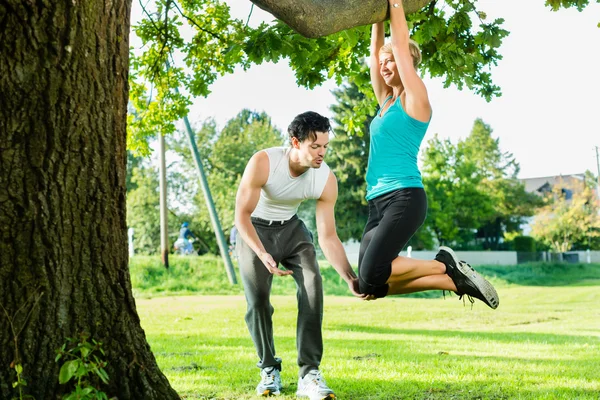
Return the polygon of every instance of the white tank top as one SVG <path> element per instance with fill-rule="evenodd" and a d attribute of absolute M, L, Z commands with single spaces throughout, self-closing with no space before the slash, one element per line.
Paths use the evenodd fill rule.
<path fill-rule="evenodd" d="M 317 199 L 321 197 L 329 176 L 330 168 L 323 162 L 320 168 L 310 168 L 299 177 L 291 177 L 289 163 L 290 148 L 282 147 L 275 147 L 263 150 L 268 155 L 270 167 L 268 180 L 261 190 L 260 198 L 252 216 L 267 220 L 280 221 L 287 220 L 295 215 L 301 202 L 308 199 Z"/>

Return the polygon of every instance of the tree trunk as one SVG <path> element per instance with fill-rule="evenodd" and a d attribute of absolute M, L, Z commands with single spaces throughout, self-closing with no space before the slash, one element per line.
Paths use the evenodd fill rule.
<path fill-rule="evenodd" d="M 84 331 L 103 343 L 111 383 L 101 390 L 120 399 L 179 399 L 158 367 L 142 330 L 132 294 L 128 267 L 125 190 L 126 162 L 126 118 L 128 95 L 128 44 L 131 0 L 1 0 L 0 6 L 0 170 L 0 399 L 10 399 L 18 393 L 11 387 L 16 378 L 11 364 L 17 361 L 23 365 L 23 377 L 29 385 L 23 391 L 38 400 L 56 399 L 73 388 L 58 384 L 59 365 L 54 361 L 57 349 L 69 338 L 74 338 Z"/>
<path fill-rule="evenodd" d="M 386 20 L 389 16 L 388 0 L 263 0 L 250 0 L 255 4 L 284 22 L 297 32 L 308 38 L 314 38 L 324 36 L 347 29 L 363 25 L 368 25 Z M 403 0 L 405 13 L 410 14 L 423 8 L 434 0 Z"/>

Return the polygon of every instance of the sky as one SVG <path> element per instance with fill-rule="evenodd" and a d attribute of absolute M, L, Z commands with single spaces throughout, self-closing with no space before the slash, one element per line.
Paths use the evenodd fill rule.
<path fill-rule="evenodd" d="M 433 117 L 425 141 L 437 134 L 442 138 L 448 138 L 454 143 L 468 136 L 476 118 L 480 118 L 492 128 L 494 137 L 499 139 L 501 150 L 512 153 L 521 166 L 519 178 L 524 178 L 581 173 L 588 170 L 598 174 L 595 146 L 600 146 L 600 14 L 600 4 L 593 2 L 582 12 L 572 9 L 555 12 L 544 6 L 544 0 L 477 0 L 477 9 L 488 14 L 488 21 L 500 17 L 506 19 L 502 27 L 510 32 L 499 51 L 505 57 L 491 70 L 494 83 L 501 87 L 503 95 L 488 102 L 466 89 L 459 91 L 455 87 L 443 88 L 443 80 L 424 77 L 433 110 Z M 234 73 L 219 78 L 210 88 L 212 92 L 208 97 L 195 99 L 188 117 L 193 126 L 209 118 L 214 118 L 219 128 L 245 108 L 268 114 L 278 128 L 284 131 L 296 114 L 311 110 L 331 118 L 330 105 L 336 102 L 331 92 L 337 85 L 331 80 L 320 87 L 310 90 L 297 86 L 292 69 L 284 61 L 277 64 L 268 63 L 253 67 L 246 71 L 238 68 Z M 227 0 L 233 17 L 247 20 L 252 4 L 249 0 Z M 274 17 L 255 6 L 249 20 L 250 26 L 256 26 L 263 21 L 272 21 Z M 134 1 L 132 13 L 132 25 L 141 18 L 140 5 Z M 135 46 L 135 37 L 130 40 Z"/>

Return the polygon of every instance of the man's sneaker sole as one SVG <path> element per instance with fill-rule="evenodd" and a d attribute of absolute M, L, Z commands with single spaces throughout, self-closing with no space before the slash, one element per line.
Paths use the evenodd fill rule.
<path fill-rule="evenodd" d="M 333 400 L 337 399 L 336 395 L 332 393 L 331 393 L 329 394 L 328 394 L 323 397 L 319 397 L 319 400 Z M 296 393 L 296 396 L 300 398 L 309 398 L 310 400 L 310 396 L 308 395 L 307 395 Z"/>
<path fill-rule="evenodd" d="M 486 300 L 485 302 L 490 308 L 495 309 L 499 306 L 499 298 L 497 293 L 494 287 L 484 278 L 478 273 L 471 268 L 468 264 L 463 262 L 458 262 L 457 267 L 462 274 L 468 278 L 481 293 Z"/>
<path fill-rule="evenodd" d="M 276 396 L 280 395 L 280 391 L 276 390 L 274 391 L 269 389 L 267 389 L 262 392 L 262 393 L 257 394 L 262 397 L 267 397 Z"/>

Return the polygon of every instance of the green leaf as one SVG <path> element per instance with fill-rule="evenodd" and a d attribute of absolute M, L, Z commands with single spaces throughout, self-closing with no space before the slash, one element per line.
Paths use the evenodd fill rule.
<path fill-rule="evenodd" d="M 78 394 L 79 393 L 73 392 L 75 393 L 71 393 L 64 397 L 63 400 L 79 400 L 80 398 Z"/>
<path fill-rule="evenodd" d="M 15 371 L 18 373 L 16 374 L 21 374 L 23 372 L 23 368 L 21 364 L 16 364 L 15 367 Z"/>
<path fill-rule="evenodd" d="M 59 384 L 65 384 L 73 377 L 80 365 L 80 360 L 72 360 L 65 362 L 61 368 L 59 374 Z"/>
<path fill-rule="evenodd" d="M 81 392 L 81 394 L 85 396 L 90 394 L 91 393 L 95 390 L 93 387 L 88 387 L 84 388 Z"/>
<path fill-rule="evenodd" d="M 89 354 L 92 351 L 86 346 L 82 346 L 80 350 L 82 358 L 86 358 Z"/>
<path fill-rule="evenodd" d="M 109 383 L 109 377 L 107 373 L 103 368 L 99 368 L 97 371 L 97 374 L 104 383 L 107 384 Z"/>
<path fill-rule="evenodd" d="M 90 367 L 82 362 L 79 362 L 78 368 L 76 369 L 75 374 L 78 378 L 83 377 L 88 375 Z M 74 361 L 78 361 L 80 360 L 76 360 Z"/>

